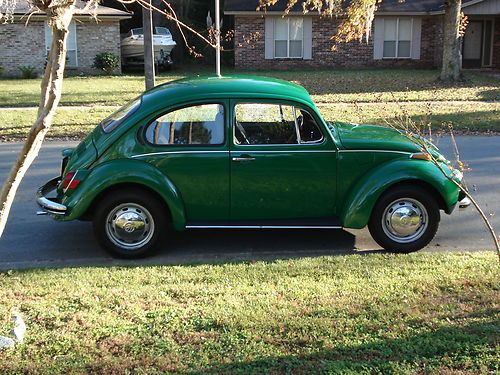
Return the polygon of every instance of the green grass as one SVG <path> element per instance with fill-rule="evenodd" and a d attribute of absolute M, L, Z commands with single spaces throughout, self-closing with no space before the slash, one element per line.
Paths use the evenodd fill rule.
<path fill-rule="evenodd" d="M 401 123 L 401 118 L 410 118 L 417 124 L 430 123 L 435 130 L 443 129 L 443 124 L 452 124 L 454 130 L 465 132 L 472 131 L 476 132 L 493 131 L 500 132 L 500 103 L 477 102 L 449 103 L 435 102 L 416 104 L 409 102 L 400 103 L 351 103 L 321 104 L 317 106 L 326 120 L 331 121 L 342 121 L 383 125 L 389 124 L 397 126 Z"/>
<path fill-rule="evenodd" d="M 165 372 L 247 374 L 273 373 L 432 374 L 495 373 L 499 371 L 500 275 L 497 258 L 492 252 L 457 254 L 418 253 L 406 256 L 384 255 L 359 255 L 229 264 L 116 268 L 91 268 L 0 272 L 0 335 L 9 334 L 9 309 L 15 305 L 22 311 L 28 326 L 27 337 L 24 343 L 11 350 L 0 352 L 0 373 L 123 373 L 152 374 Z"/>
<path fill-rule="evenodd" d="M 442 123 L 452 123 L 455 130 L 466 131 L 484 131 L 489 130 L 500 131 L 500 103 L 490 103 L 486 102 L 445 103 L 438 102 L 426 105 L 409 103 L 363 103 L 357 104 L 341 103 L 321 104 L 317 106 L 327 121 L 344 121 L 360 123 L 383 124 L 395 121 L 397 116 L 406 114 L 417 122 L 429 120 L 436 130 L 440 127 Z M 48 134 L 48 138 L 81 138 L 95 127 L 97 123 L 115 110 L 111 108 L 94 107 L 71 109 L 60 107 L 57 111 L 52 128 Z M 0 115 L 2 119 L 0 126 L 0 139 L 7 140 L 19 140 L 25 137 L 36 117 L 36 109 L 26 109 L 4 110 L 0 109 Z"/>
<path fill-rule="evenodd" d="M 466 82 L 455 85 L 444 85 L 436 82 L 437 70 L 380 69 L 371 70 L 287 71 L 288 72 L 265 71 L 244 73 L 271 76 L 299 83 L 307 88 L 327 120 L 383 124 L 404 113 L 417 122 L 425 118 L 428 111 L 433 115 L 429 119 L 435 128 L 446 122 L 452 123 L 455 129 L 475 131 L 500 131 L 500 80 L 468 71 Z M 103 106 L 119 106 L 140 94 L 143 89 L 143 76 L 71 77 L 65 78 L 61 106 L 84 106 L 89 108 L 59 108 L 49 138 L 80 138 L 114 110 Z M 37 106 L 40 80 L 0 80 L 0 107 L 16 107 Z M 16 140 L 24 138 L 35 118 L 36 110 L 27 108 L 20 110 L 0 110 L 0 140 Z M 158 84 L 183 77 L 184 73 L 175 72 L 164 74 L 158 78 Z"/>
<path fill-rule="evenodd" d="M 64 138 L 79 139 L 87 134 L 103 119 L 116 110 L 112 108 L 88 107 L 90 108 L 74 108 L 70 109 L 62 107 L 59 107 L 54 118 L 54 122 L 48 134 L 48 138 Z M 28 132 L 36 118 L 37 109 L 24 109 L 4 110 L 0 109 L 0 140 L 20 140 L 26 137 Z"/>
<path fill-rule="evenodd" d="M 255 74 L 271 76 L 299 83 L 308 89 L 316 102 L 320 103 L 351 102 L 423 101 L 485 101 L 500 100 L 500 80 L 475 73 L 467 73 L 467 81 L 457 85 L 445 85 L 435 82 L 439 72 L 433 70 L 379 69 L 377 70 L 336 70 L 276 72 L 272 71 L 244 72 L 244 74 Z M 143 76 L 131 76 L 101 77 L 71 77 L 65 78 L 61 105 L 120 105 L 140 94 L 144 89 Z M 5 80 L 0 80 L 0 106 L 37 106 L 39 100 L 40 80 Z M 158 79 L 158 84 L 183 77 L 184 73 L 175 72 L 161 75 Z M 226 69 L 227 74 L 234 73 Z"/>
<path fill-rule="evenodd" d="M 500 100 L 500 79 L 486 76 L 470 72 L 466 73 L 466 81 L 458 84 L 445 84 L 437 82 L 436 77 L 440 74 L 434 70 L 380 69 L 376 70 L 335 70 L 297 73 L 292 71 L 277 73 L 265 73 L 271 75 L 298 83 L 307 88 L 316 103 L 351 102 L 383 102 L 406 101 L 489 101 Z"/>

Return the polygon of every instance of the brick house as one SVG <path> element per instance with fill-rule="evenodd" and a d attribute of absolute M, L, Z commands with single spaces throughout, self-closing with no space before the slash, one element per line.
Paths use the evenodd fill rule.
<path fill-rule="evenodd" d="M 17 3 L 14 13 L 14 19 L 13 23 L 0 24 L 0 65 L 4 70 L 4 75 L 17 77 L 20 73 L 19 66 L 33 66 L 39 73 L 44 69 L 47 53 L 51 43 L 52 33 L 47 23 L 45 14 L 41 12 L 33 13 L 26 24 L 30 12 L 28 3 L 21 0 Z M 103 6 L 98 6 L 96 18 L 87 12 L 77 10 L 70 25 L 67 46 L 67 58 L 66 69 L 78 72 L 95 72 L 92 67 L 95 54 L 102 52 L 110 52 L 120 57 L 120 20 L 130 18 L 131 14 L 123 11 Z M 79 0 L 75 3 L 77 8 L 83 9 L 85 3 Z"/>
<path fill-rule="evenodd" d="M 368 42 L 353 42 L 338 46 L 337 51 L 332 51 L 332 42 L 329 37 L 335 35 L 340 19 L 321 16 L 315 12 L 303 13 L 300 5 L 295 5 L 285 18 L 283 14 L 287 1 L 281 0 L 265 12 L 257 12 L 258 0 L 225 0 L 225 15 L 234 16 L 235 40 L 235 67 L 243 69 L 284 69 L 296 67 L 376 67 L 393 66 L 436 67 L 440 65 L 442 57 L 443 13 L 443 0 L 406 0 L 402 3 L 398 0 L 384 0 L 377 10 L 372 32 Z M 467 68 L 493 68 L 500 69 L 500 0 L 463 0 L 463 12 L 468 16 L 469 22 L 462 44 L 463 66 Z"/>

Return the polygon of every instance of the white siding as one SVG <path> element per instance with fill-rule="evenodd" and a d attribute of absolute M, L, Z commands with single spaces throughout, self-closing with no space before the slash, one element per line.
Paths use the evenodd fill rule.
<path fill-rule="evenodd" d="M 496 15 L 500 14 L 500 0 L 486 0 L 476 4 L 466 7 L 464 7 L 463 10 L 466 15 Z"/>

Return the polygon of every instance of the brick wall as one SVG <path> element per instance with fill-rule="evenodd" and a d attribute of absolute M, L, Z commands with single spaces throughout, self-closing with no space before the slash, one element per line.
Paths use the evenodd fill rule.
<path fill-rule="evenodd" d="M 77 32 L 78 70 L 95 74 L 96 70 L 92 68 L 94 60 L 96 54 L 103 52 L 110 52 L 120 57 L 120 37 L 119 22 L 101 22 L 97 23 L 93 22 L 79 23 L 76 24 Z M 115 72 L 120 72 L 120 69 Z"/>
<path fill-rule="evenodd" d="M 45 43 L 44 22 L 33 21 L 27 26 L 23 23 L 14 23 L 0 24 L 0 65 L 4 70 L 4 75 L 11 76 L 15 76 L 20 75 L 19 66 L 33 66 L 40 72 L 43 70 L 45 62 Z"/>
<path fill-rule="evenodd" d="M 354 67 L 375 66 L 380 67 L 405 66 L 434 67 L 440 64 L 442 53 L 441 41 L 442 29 L 442 17 L 438 16 L 432 17 L 424 17 L 422 21 L 421 60 L 373 60 L 373 34 L 367 42 L 354 42 L 338 46 L 336 51 L 332 51 L 332 42 L 329 38 L 335 34 L 340 21 L 336 19 L 313 17 L 312 26 L 312 60 L 280 59 L 265 60 L 265 21 L 263 16 L 235 16 L 235 67 L 242 69 L 282 69 L 308 67 L 312 68 L 323 67 Z"/>
<path fill-rule="evenodd" d="M 4 69 L 4 76 L 20 76 L 19 66 L 34 66 L 40 74 L 45 66 L 46 55 L 44 21 L 31 21 L 26 27 L 24 23 L 16 23 L 0 24 L 0 64 Z M 97 73 L 92 67 L 94 56 L 100 52 L 112 52 L 120 57 L 120 43 L 119 22 L 98 22 L 76 22 L 77 41 L 78 68 L 70 70 L 77 72 L 81 71 L 91 73 Z"/>
<path fill-rule="evenodd" d="M 495 26 L 493 44 L 493 67 L 497 69 L 500 69 L 500 17 L 495 18 Z"/>
<path fill-rule="evenodd" d="M 422 18 L 421 56 L 421 60 L 423 65 L 431 67 L 438 67 L 442 65 L 443 47 L 443 24 L 444 20 L 443 16 L 434 16 L 432 17 L 426 17 Z"/>

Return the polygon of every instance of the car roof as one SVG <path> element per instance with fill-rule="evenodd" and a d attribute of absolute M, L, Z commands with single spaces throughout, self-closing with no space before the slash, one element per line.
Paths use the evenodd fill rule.
<path fill-rule="evenodd" d="M 150 102 L 160 101 L 164 103 L 171 100 L 180 101 L 185 98 L 193 100 L 216 98 L 239 98 L 243 97 L 250 98 L 287 99 L 313 104 L 308 92 L 301 86 L 282 80 L 265 77 L 241 75 L 235 76 L 205 76 L 189 77 L 159 85 L 144 94 L 144 100 Z"/>

